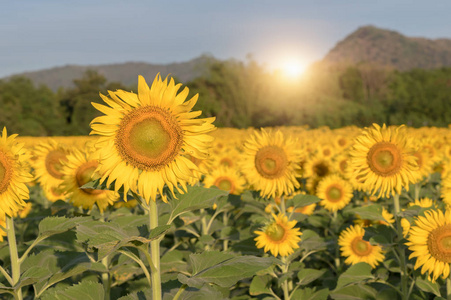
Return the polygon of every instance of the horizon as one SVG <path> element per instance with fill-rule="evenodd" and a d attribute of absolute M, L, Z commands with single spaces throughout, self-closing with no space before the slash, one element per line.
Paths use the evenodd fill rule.
<path fill-rule="evenodd" d="M 242 61 L 249 55 L 262 66 L 273 70 L 281 67 L 289 60 L 309 65 L 320 60 L 340 41 L 360 27 L 371 25 L 383 29 L 392 30 L 409 37 L 420 37 L 430 39 L 450 38 L 447 13 L 451 8 L 451 3 L 444 1 L 435 1 L 433 7 L 420 1 L 401 1 L 394 3 L 387 0 L 380 3 L 362 3 L 356 0 L 340 3 L 329 0 L 310 3 L 303 1 L 285 1 L 282 6 L 266 0 L 245 2 L 231 1 L 224 3 L 213 3 L 203 0 L 198 0 L 188 3 L 179 0 L 168 3 L 150 3 L 140 0 L 129 4 L 118 1 L 81 1 L 69 4 L 51 0 L 46 0 L 36 3 L 30 1 L 10 2 L 0 12 L 0 38 L 7 42 L 0 47 L 0 78 L 23 73 L 72 65 L 77 66 L 89 66 L 119 64 L 129 62 L 141 62 L 163 65 L 186 62 L 207 54 L 220 60 L 235 59 Z"/>

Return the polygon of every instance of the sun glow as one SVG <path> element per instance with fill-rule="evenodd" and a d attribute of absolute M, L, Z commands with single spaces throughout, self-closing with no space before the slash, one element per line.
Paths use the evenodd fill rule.
<path fill-rule="evenodd" d="M 300 77 L 306 70 L 308 66 L 307 65 L 306 63 L 301 61 L 301 60 L 294 58 L 290 58 L 292 59 L 288 59 L 282 64 L 281 68 L 284 74 L 289 77 L 294 78 Z"/>

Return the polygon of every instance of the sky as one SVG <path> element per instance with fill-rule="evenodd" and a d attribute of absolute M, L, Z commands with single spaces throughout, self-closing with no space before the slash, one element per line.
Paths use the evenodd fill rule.
<path fill-rule="evenodd" d="M 162 1 L 120 0 L 33 0 L 9 1 L 0 1 L 0 78 L 9 75 L 67 65 L 95 65 L 128 62 L 145 62 L 159 64 L 187 61 L 206 53 L 220 59 L 234 58 L 245 61 L 248 55 L 268 69 L 277 68 L 287 61 L 294 60 L 307 65 L 322 59 L 334 45 L 361 26 L 371 25 L 396 31 L 408 36 L 434 38 L 451 38 L 451 0 L 422 1 L 418 0 L 383 0 L 379 1 L 361 0 L 270 1 L 266 0 L 168 0 Z"/>

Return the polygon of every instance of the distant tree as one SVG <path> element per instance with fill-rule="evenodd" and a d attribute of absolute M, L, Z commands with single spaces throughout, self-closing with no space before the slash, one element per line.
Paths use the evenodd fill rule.
<path fill-rule="evenodd" d="M 59 96 L 59 102 L 64 112 L 66 122 L 65 135 L 87 135 L 90 131 L 89 123 L 96 117 L 102 114 L 92 106 L 91 102 L 103 103 L 99 95 L 99 91 L 104 94 L 109 90 L 124 89 L 123 85 L 119 83 L 108 83 L 105 77 L 94 70 L 87 70 L 84 74 L 82 78 L 74 80 L 75 87 L 70 89 L 60 91 Z"/>

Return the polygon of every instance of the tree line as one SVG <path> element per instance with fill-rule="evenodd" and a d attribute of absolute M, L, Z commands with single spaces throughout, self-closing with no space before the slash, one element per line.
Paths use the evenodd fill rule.
<path fill-rule="evenodd" d="M 451 68 L 428 70 L 419 69 L 402 72 L 373 65 L 365 64 L 343 66 L 319 64 L 314 65 L 300 78 L 290 78 L 281 72 L 269 72 L 250 58 L 244 62 L 235 60 L 209 62 L 208 72 L 192 81 L 183 83 L 190 88 L 190 97 L 199 92 L 199 99 L 195 109 L 202 110 L 204 117 L 216 116 L 216 126 L 243 128 L 249 127 L 307 125 L 313 128 L 324 126 L 335 128 L 350 125 L 367 126 L 374 122 L 392 125 L 406 124 L 413 127 L 428 126 L 447 126 L 451 121 Z M 92 119 L 102 114 L 92 107 L 91 102 L 103 103 L 98 92 L 106 94 L 108 90 L 124 89 L 136 91 L 136 86 L 128 87 L 116 82 L 108 82 L 104 76 L 92 70 L 88 70 L 81 78 L 74 80 L 74 86 L 70 88 L 61 88 L 55 92 L 43 85 L 37 87 L 26 77 L 14 77 L 8 80 L 0 81 L 0 127 L 6 126 L 10 132 L 22 135 L 40 136 L 57 135 L 88 135 L 90 130 L 89 124 Z"/>

